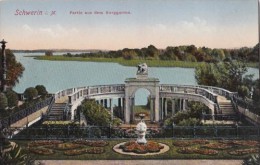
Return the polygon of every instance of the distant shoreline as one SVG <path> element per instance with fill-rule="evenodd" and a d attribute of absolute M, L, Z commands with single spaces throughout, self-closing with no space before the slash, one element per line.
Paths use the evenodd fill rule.
<path fill-rule="evenodd" d="M 206 62 L 196 62 L 182 61 L 162 60 L 158 60 L 152 59 L 146 60 L 138 59 L 126 60 L 122 58 L 94 58 L 74 57 L 68 57 L 53 55 L 55 56 L 31 56 L 24 56 L 26 57 L 32 57 L 36 60 L 40 60 L 59 61 L 70 61 L 89 62 L 104 62 L 117 63 L 124 66 L 136 66 L 141 63 L 142 63 L 146 62 L 149 67 L 173 67 L 190 68 L 194 68 Z M 250 67 L 254 68 L 258 68 L 258 63 L 247 63 L 247 66 Z"/>

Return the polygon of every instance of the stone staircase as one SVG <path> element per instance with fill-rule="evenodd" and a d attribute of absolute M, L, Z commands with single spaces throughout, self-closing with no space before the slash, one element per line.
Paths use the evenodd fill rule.
<path fill-rule="evenodd" d="M 236 115 L 236 114 L 233 108 L 231 101 L 229 102 L 225 101 L 227 102 L 219 102 L 219 104 L 220 110 L 221 110 L 223 115 Z"/>
<path fill-rule="evenodd" d="M 48 114 L 47 119 L 47 121 L 52 121 L 63 120 L 63 117 L 64 111 L 66 107 L 66 104 L 68 103 L 54 103 Z"/>
<path fill-rule="evenodd" d="M 237 115 L 232 105 L 231 101 L 226 99 L 226 98 L 222 96 L 218 96 L 218 102 L 221 113 L 222 111 L 220 119 L 225 120 L 223 119 L 228 120 L 235 120 L 237 119 Z"/>

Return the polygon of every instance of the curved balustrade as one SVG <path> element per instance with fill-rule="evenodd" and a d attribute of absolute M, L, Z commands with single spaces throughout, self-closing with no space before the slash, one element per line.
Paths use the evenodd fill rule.
<path fill-rule="evenodd" d="M 176 98 L 177 96 L 183 94 L 184 92 L 187 99 L 189 96 L 190 95 L 198 96 L 202 96 L 206 98 L 214 103 L 217 103 L 217 94 L 207 89 L 203 88 L 202 88 L 199 86 L 180 85 L 179 85 L 175 85 L 163 84 L 164 85 L 160 85 L 160 93 L 165 92 L 175 93 Z"/>
<path fill-rule="evenodd" d="M 208 86 L 198 85 L 198 87 L 207 89 L 211 91 L 216 94 L 223 96 L 228 99 L 232 98 L 233 96 L 237 96 L 238 93 L 237 92 L 233 92 L 226 90 L 227 89 L 212 86 Z"/>
<path fill-rule="evenodd" d="M 125 87 L 125 85 L 123 84 L 117 84 L 113 85 L 104 85 L 92 86 L 77 88 L 75 88 L 74 93 L 68 95 L 70 105 L 71 103 L 72 105 L 74 101 L 75 102 L 79 100 L 81 100 L 85 98 L 92 98 L 105 97 L 109 98 L 110 97 L 117 96 L 124 97 Z"/>
<path fill-rule="evenodd" d="M 212 114 L 221 112 L 220 111 L 217 98 L 219 94 L 220 95 L 226 97 L 227 99 L 231 99 L 237 94 L 221 88 L 208 86 L 195 85 L 187 85 L 165 84 L 160 84 L 158 94 L 162 101 L 166 98 L 181 99 L 185 102 L 185 100 L 199 101 L 207 106 L 212 110 Z M 68 102 L 71 107 L 71 112 L 73 112 L 82 101 L 86 98 L 99 100 L 103 101 L 104 99 L 105 101 L 104 105 L 107 105 L 107 99 L 119 98 L 123 98 L 127 101 L 126 94 L 127 90 L 125 84 L 116 84 L 112 85 L 106 85 L 88 86 L 84 87 L 72 88 L 60 91 L 55 94 L 55 98 L 60 98 L 66 96 L 68 97 Z M 160 106 L 160 111 L 165 111 L 165 107 L 167 107 L 167 105 L 164 106 L 162 102 Z M 142 84 L 140 84 L 140 88 L 143 88 Z M 185 107 L 184 103 L 179 103 L 181 104 Z M 159 105 L 158 101 L 155 105 Z"/>
<path fill-rule="evenodd" d="M 196 101 L 200 102 L 204 104 L 212 110 L 214 111 L 216 108 L 216 103 L 215 103 L 204 96 L 203 95 L 188 93 L 180 93 L 164 92 L 160 92 L 160 97 L 167 98 L 182 99 L 186 99 L 192 101 Z"/>

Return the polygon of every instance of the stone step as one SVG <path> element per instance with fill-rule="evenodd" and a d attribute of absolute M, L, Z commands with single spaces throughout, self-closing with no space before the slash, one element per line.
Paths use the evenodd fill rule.
<path fill-rule="evenodd" d="M 66 107 L 66 103 L 54 103 L 51 109 L 50 110 L 50 111 L 47 118 L 49 120 L 62 120 L 63 118 L 63 114 L 64 110 Z"/>

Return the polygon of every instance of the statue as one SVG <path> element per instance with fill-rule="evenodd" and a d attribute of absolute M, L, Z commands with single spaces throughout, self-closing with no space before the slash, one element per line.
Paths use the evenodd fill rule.
<path fill-rule="evenodd" d="M 141 63 L 143 64 L 140 64 L 136 67 L 138 67 L 137 74 L 138 75 L 147 75 L 148 73 L 148 67 L 146 63 Z"/>
<path fill-rule="evenodd" d="M 137 124 L 136 129 L 137 135 L 138 137 L 136 141 L 138 144 L 145 144 L 147 143 L 147 139 L 146 141 L 145 137 L 147 129 L 147 127 L 144 121 L 143 120 L 143 119 L 145 115 L 141 114 L 140 115 L 141 121 Z"/>

